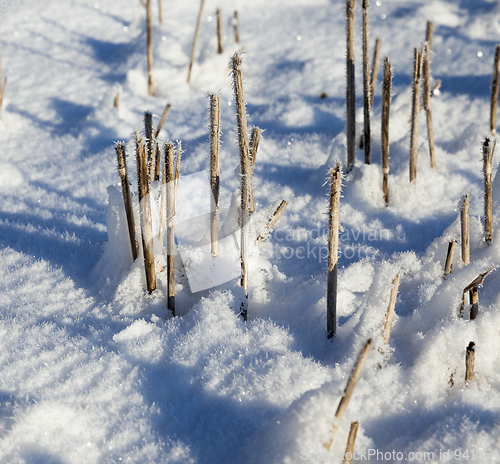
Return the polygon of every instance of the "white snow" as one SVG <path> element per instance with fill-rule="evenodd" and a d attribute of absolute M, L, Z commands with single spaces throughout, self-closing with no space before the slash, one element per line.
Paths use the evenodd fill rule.
<path fill-rule="evenodd" d="M 494 1 L 457 2 L 452 0 L 372 0 L 370 8 L 370 51 L 378 37 L 382 38 L 381 58 L 372 112 L 372 165 L 363 165 L 361 149 L 353 171 L 345 173 L 342 185 L 337 337 L 326 339 L 327 177 L 337 160 L 346 165 L 345 106 L 345 2 L 322 0 L 206 0 L 191 85 L 186 80 L 199 0 L 163 2 L 164 23 L 158 21 L 157 2 L 153 2 L 153 97 L 147 94 L 145 11 L 139 0 L 0 2 L 1 72 L 9 82 L 0 114 L 0 463 L 259 463 L 341 462 L 351 421 L 359 421 L 353 462 L 383 460 L 387 462 L 492 462 L 500 460 L 500 244 L 500 178 L 497 152 L 493 159 L 493 242 L 485 244 L 481 142 L 489 130 L 490 95 L 495 46 L 500 40 L 500 6 Z M 159 138 L 182 141 L 181 177 L 176 210 L 176 318 L 166 307 L 167 286 L 164 255 L 156 259 L 157 291 L 147 294 L 142 255 L 133 263 L 113 142 L 124 139 L 139 234 L 134 133 L 143 131 L 143 112 L 152 111 L 155 128 L 168 101 L 173 105 Z M 243 77 L 249 125 L 263 129 L 253 180 L 256 211 L 252 218 L 248 322 L 239 315 L 244 294 L 240 285 L 238 248 L 239 156 L 229 59 L 243 48 Z M 408 184 L 409 131 L 413 47 L 422 47 L 427 20 L 435 21 L 431 75 L 443 84 L 432 100 L 437 170 L 430 169 L 424 111 L 421 115 L 417 186 Z M 208 92 L 218 92 L 221 102 L 221 260 L 210 257 L 208 161 Z M 389 55 L 394 71 L 390 127 L 390 205 L 383 201 L 380 137 L 382 59 Z M 342 422 L 335 424 L 334 414 L 359 351 L 370 336 L 375 343 Z M 461 262 L 459 200 L 470 191 L 471 264 Z M 463 289 L 488 268 L 495 268 L 479 288 L 479 316 L 471 322 L 467 296 L 463 318 L 458 317 Z M 356 3 L 357 138 L 362 130 L 361 5 Z M 383 343 L 382 330 L 393 279 L 401 275 L 389 346 Z M 282 199 L 289 205 L 263 244 L 253 245 Z M 476 345 L 474 381 L 465 384 L 465 349 L 472 340 Z M 215 9 L 223 12 L 224 54 L 217 54 Z M 458 240 L 452 274 L 442 277 L 449 241 Z M 153 185 L 151 199 L 155 231 L 159 228 L 158 185 Z M 239 12 L 241 44 L 234 43 L 233 10 Z M 329 453 L 323 445 L 330 440 L 333 425 L 340 427 Z M 117 91 L 120 95 L 119 111 L 112 106 Z"/>

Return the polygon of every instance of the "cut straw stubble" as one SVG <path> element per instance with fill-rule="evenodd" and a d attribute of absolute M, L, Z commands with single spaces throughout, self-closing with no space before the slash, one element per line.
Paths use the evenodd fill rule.
<path fill-rule="evenodd" d="M 469 233 L 469 192 L 464 198 L 462 203 L 461 212 L 461 254 L 464 265 L 468 265 L 470 262 L 470 256 Z"/>
<path fill-rule="evenodd" d="M 346 447 L 346 451 L 344 455 L 344 459 L 343 464 L 350 464 L 352 459 L 354 448 L 357 432 L 359 424 L 358 422 L 351 422 L 351 424 L 347 443 Z"/>
<path fill-rule="evenodd" d="M 496 132 L 496 121 L 497 105 L 499 89 L 500 65 L 500 45 L 497 45 L 495 53 L 495 57 L 493 73 L 492 86 L 491 100 L 490 111 L 490 130 L 493 136 Z"/>
<path fill-rule="evenodd" d="M 211 196 L 211 253 L 213 257 L 217 256 L 218 250 L 219 208 L 220 169 L 219 153 L 220 145 L 220 100 L 218 95 L 214 94 L 210 94 L 210 174 Z"/>
<path fill-rule="evenodd" d="M 174 146 L 172 142 L 167 142 L 164 147 L 166 180 L 167 190 L 167 265 L 168 287 L 168 295 L 167 306 L 175 317 L 175 239 L 174 234 L 175 202 L 175 174 L 174 151 Z"/>
<path fill-rule="evenodd" d="M 422 53 L 416 48 L 414 48 L 414 64 L 412 86 L 412 101 L 411 118 L 410 151 L 410 160 L 409 177 L 410 183 L 415 182 L 416 187 L 417 168 L 418 146 L 418 124 L 420 108 L 420 88 L 422 64 Z"/>
<path fill-rule="evenodd" d="M 389 130 L 390 110 L 391 96 L 392 74 L 392 68 L 387 56 L 384 62 L 384 69 L 382 99 L 381 131 L 381 147 L 383 171 L 383 193 L 386 206 L 389 204 L 389 187 L 388 183 L 389 171 Z"/>
<path fill-rule="evenodd" d="M 454 256 L 456 245 L 456 241 L 450 241 L 449 244 L 445 263 L 444 274 L 445 276 L 451 273 L 453 264 Z"/>
<path fill-rule="evenodd" d="M 337 274 L 339 231 L 339 219 L 342 171 L 338 162 L 331 174 L 330 189 L 329 222 L 328 264 L 327 281 L 327 334 L 328 338 L 334 337 L 336 333 L 337 286 Z"/>
<path fill-rule="evenodd" d="M 363 43 L 363 109 L 364 122 L 363 144 L 365 155 L 365 164 L 371 164 L 371 139 L 370 116 L 370 81 L 369 60 L 368 56 L 369 52 L 368 47 L 368 20 L 369 0 L 363 0 L 362 5 L 362 27 L 363 35 L 362 39 Z"/>
<path fill-rule="evenodd" d="M 496 144 L 496 142 L 492 149 L 490 138 L 486 137 L 483 143 L 483 165 L 484 187 L 484 229 L 486 244 L 490 244 L 492 240 L 492 160 Z"/>
<path fill-rule="evenodd" d="M 242 304 L 241 313 L 244 319 L 247 320 L 248 304 L 248 270 L 249 248 L 249 188 L 251 172 L 247 128 L 246 114 L 243 93 L 241 70 L 242 62 L 239 53 L 235 53 L 232 58 L 233 86 L 235 101 L 240 157 L 241 179 L 241 207 L 240 212 L 241 224 L 241 262 L 242 274 L 241 283 L 244 288 L 245 294 L 245 298 Z"/>
<path fill-rule="evenodd" d="M 355 0 L 346 0 L 346 102 L 347 122 L 346 126 L 347 138 L 347 171 L 349 171 L 354 167 L 356 154 L 355 129 L 355 77 L 354 54 L 354 16 Z"/>
<path fill-rule="evenodd" d="M 266 226 L 265 232 L 258 237 L 256 241 L 257 244 L 262 243 L 270 232 L 276 223 L 288 204 L 287 201 L 283 200 L 273 214 L 273 215 L 268 222 Z"/>
<path fill-rule="evenodd" d="M 202 16 L 205 0 L 201 0 L 200 5 L 194 36 L 193 41 L 192 47 L 189 67 L 188 72 L 187 83 L 189 84 L 190 82 L 192 70 L 195 58 L 197 42 L 198 40 L 201 23 Z"/>
<path fill-rule="evenodd" d="M 135 261 L 138 257 L 138 251 L 139 247 L 135 235 L 135 222 L 132 205 L 131 195 L 129 186 L 127 169 L 125 147 L 124 143 L 117 143 L 116 148 L 118 171 L 120 176 L 124 201 L 126 215 L 133 261 Z"/>
<path fill-rule="evenodd" d="M 430 68 L 432 48 L 433 32 L 433 22 L 427 22 L 426 39 L 425 51 L 423 61 L 424 90 L 423 99 L 426 115 L 430 161 L 431 168 L 436 169 L 434 142 L 433 127 L 432 123 L 431 100 L 430 75 Z"/>
<path fill-rule="evenodd" d="M 150 293 L 156 289 L 156 283 L 154 257 L 153 235 L 152 228 L 151 207 L 150 198 L 146 148 L 142 139 L 136 133 L 136 150 L 139 198 L 142 240 L 146 280 L 147 290 Z"/>
<path fill-rule="evenodd" d="M 378 66 L 380 53 L 381 41 L 378 37 L 376 40 L 373 58 L 371 75 L 370 78 L 370 107 L 372 107 L 375 90 L 376 82 L 378 71 Z"/>
<path fill-rule="evenodd" d="M 153 79 L 152 75 L 153 73 L 152 69 L 153 65 L 153 59 L 152 36 L 152 29 L 151 6 L 151 0 L 146 0 L 146 26 L 147 48 L 147 53 L 148 75 L 148 94 L 153 96 Z"/>
<path fill-rule="evenodd" d="M 250 191 L 249 198 L 249 208 L 250 213 L 253 213 L 255 208 L 254 202 L 253 187 L 253 176 L 258 149 L 262 132 L 263 131 L 255 126 L 252 131 L 249 148 L 250 152 L 251 166 Z"/>
<path fill-rule="evenodd" d="M 368 339 L 361 351 L 349 378 L 344 394 L 339 403 L 335 416 L 335 422 L 333 425 L 332 436 L 330 441 L 323 446 L 329 451 L 334 440 L 340 423 L 344 415 L 355 387 L 360 377 L 367 358 L 373 344 L 372 339 Z"/>
<path fill-rule="evenodd" d="M 218 47 L 218 53 L 221 54 L 223 53 L 223 41 L 222 14 L 220 9 L 217 9 L 216 15 L 217 17 L 217 27 Z"/>
<path fill-rule="evenodd" d="M 169 103 L 168 103 L 165 108 L 163 112 L 162 116 L 159 123 L 154 135 L 155 139 L 157 138 L 169 113 L 171 108 L 171 104 Z"/>
<path fill-rule="evenodd" d="M 393 286 L 391 290 L 389 304 L 386 315 L 384 327 L 384 343 L 387 344 L 389 343 L 391 329 L 394 312 L 400 280 L 400 274 L 399 272 L 393 281 Z"/>

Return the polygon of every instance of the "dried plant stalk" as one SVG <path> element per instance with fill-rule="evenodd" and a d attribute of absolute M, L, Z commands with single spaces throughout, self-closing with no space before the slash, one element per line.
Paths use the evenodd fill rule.
<path fill-rule="evenodd" d="M 446 260 L 445 264 L 444 273 L 445 276 L 451 273 L 456 245 L 456 241 L 450 241 L 449 243 Z"/>
<path fill-rule="evenodd" d="M 210 172 L 211 194 L 211 252 L 213 257 L 217 256 L 218 251 L 217 247 L 218 243 L 219 215 L 219 199 L 220 177 L 220 164 L 219 160 L 220 138 L 220 105 L 219 96 L 215 94 L 210 94 Z"/>
<path fill-rule="evenodd" d="M 328 338 L 334 337 L 336 333 L 337 286 L 337 266 L 338 260 L 339 228 L 340 224 L 339 219 L 340 207 L 341 185 L 342 174 L 340 164 L 338 162 L 331 174 L 330 193 L 329 226 L 328 263 L 327 286 L 327 328 Z"/>
<path fill-rule="evenodd" d="M 235 41 L 236 43 L 240 43 L 239 27 L 239 23 L 238 12 L 236 11 L 234 11 L 233 25 L 234 29 Z"/>
<path fill-rule="evenodd" d="M 161 192 L 160 215 L 160 219 L 158 237 L 158 241 L 163 251 L 165 234 L 165 230 L 167 217 L 167 178 L 166 171 L 167 167 L 165 162 L 163 170 L 161 181 L 162 181 Z"/>
<path fill-rule="evenodd" d="M 162 115 L 161 119 L 155 132 L 154 137 L 157 138 L 169 113 L 171 108 L 171 104 L 169 103 L 168 103 L 165 108 Z"/>
<path fill-rule="evenodd" d="M 261 235 L 257 238 L 256 243 L 262 243 L 270 232 L 276 223 L 283 212 L 287 205 L 287 201 L 283 200 L 278 207 L 271 218 L 266 226 L 266 231 Z"/>
<path fill-rule="evenodd" d="M 355 129 L 355 78 L 354 55 L 354 16 L 355 0 L 346 0 L 346 82 L 346 101 L 347 123 L 346 127 L 347 137 L 347 170 L 349 171 L 354 167 L 356 154 Z"/>
<path fill-rule="evenodd" d="M 416 182 L 417 172 L 418 142 L 418 122 L 420 106 L 420 88 L 422 64 L 422 54 L 415 47 L 414 52 L 414 64 L 412 88 L 412 100 L 411 123 L 411 134 L 410 157 L 410 174 L 409 176 L 410 182 Z"/>
<path fill-rule="evenodd" d="M 466 349 L 466 366 L 465 381 L 468 382 L 472 381 L 474 378 L 474 374 L 475 352 L 475 343 L 471 341 Z"/>
<path fill-rule="evenodd" d="M 377 77 L 381 42 L 380 38 L 376 38 L 375 46 L 373 58 L 371 75 L 370 80 L 370 108 L 373 104 L 373 101 Z"/>
<path fill-rule="evenodd" d="M 465 266 L 470 263 L 470 255 L 469 232 L 469 194 L 467 194 L 464 199 L 461 210 L 461 248 L 462 260 Z"/>
<path fill-rule="evenodd" d="M 152 75 L 153 73 L 152 69 L 153 65 L 153 60 L 152 37 L 152 29 L 151 6 L 151 0 L 147 0 L 146 9 L 146 25 L 147 47 L 147 53 L 148 75 L 148 94 L 153 96 L 153 79 Z"/>
<path fill-rule="evenodd" d="M 152 112 L 145 112 L 144 119 L 145 129 L 145 133 L 147 152 L 147 163 L 148 169 L 149 179 L 153 180 L 155 175 L 155 163 L 153 158 L 154 152 L 154 144 L 152 132 L 153 132 L 152 125 Z"/>
<path fill-rule="evenodd" d="M 174 235 L 175 199 L 175 175 L 174 152 L 174 146 L 172 142 L 167 142 L 164 147 L 165 157 L 167 193 L 167 264 L 168 286 L 168 307 L 172 312 L 173 316 L 175 316 L 175 239 Z"/>
<path fill-rule="evenodd" d="M 500 63 L 500 45 L 497 45 L 495 54 L 495 58 L 493 74 L 492 85 L 491 101 L 490 118 L 490 131 L 494 136 L 496 132 L 496 120 L 497 106 L 499 87 Z"/>
<path fill-rule="evenodd" d="M 478 306 L 478 288 L 477 286 L 472 288 L 473 289 L 469 291 L 469 300 L 471 305 L 470 312 L 470 320 L 474 320 L 477 316 L 479 307 Z"/>
<path fill-rule="evenodd" d="M 381 129 L 381 146 L 383 170 L 383 194 L 386 205 L 389 205 L 389 187 L 388 183 L 389 171 L 389 127 L 391 95 L 392 73 L 392 68 L 387 56 L 384 62 L 384 74 L 383 81 L 382 102 Z"/>
<path fill-rule="evenodd" d="M 385 344 L 389 343 L 390 334 L 394 312 L 400 280 L 400 274 L 399 272 L 393 281 L 393 286 L 391 290 L 389 305 L 387 310 L 385 322 L 384 327 L 384 340 Z"/>
<path fill-rule="evenodd" d="M 5 77 L 2 85 L 0 91 L 0 108 L 1 106 L 2 105 L 5 92 L 7 85 L 7 77 Z"/>
<path fill-rule="evenodd" d="M 483 143 L 483 164 L 484 186 L 484 225 L 485 239 L 488 244 L 490 244 L 492 240 L 492 160 L 495 146 L 491 147 L 491 142 L 489 137 L 486 137 Z"/>
<path fill-rule="evenodd" d="M 426 114 L 428 137 L 429 152 L 430 158 L 430 164 L 432 169 L 436 169 L 433 128 L 432 123 L 431 100 L 430 75 L 430 67 L 432 47 L 433 33 L 434 26 L 432 22 L 428 21 L 427 24 L 425 54 L 423 64 L 424 86 L 424 96 L 423 94 L 424 108 Z"/>
<path fill-rule="evenodd" d="M 192 47 L 189 67 L 187 81 L 188 85 L 190 83 L 192 68 L 194 62 L 196 50 L 197 42 L 198 40 L 201 23 L 202 16 L 205 0 L 201 0 L 197 21 Z"/>
<path fill-rule="evenodd" d="M 247 128 L 246 114 L 243 93 L 241 70 L 242 62 L 239 53 L 235 53 L 232 58 L 233 87 L 235 98 L 240 156 L 241 176 L 241 251 L 242 276 L 241 283 L 245 290 L 245 300 L 242 307 L 241 313 L 244 319 L 247 320 L 248 302 L 248 268 L 249 246 L 249 188 L 251 172 Z"/>
<path fill-rule="evenodd" d="M 121 93 L 117 92 L 114 99 L 113 104 L 114 108 L 116 109 L 117 113 L 119 112 L 119 108 L 120 94 Z"/>
<path fill-rule="evenodd" d="M 371 139 L 370 116 L 370 81 L 368 39 L 368 20 L 369 0 L 362 0 L 362 13 L 363 48 L 363 103 L 364 125 L 363 144 L 365 155 L 365 164 L 371 164 Z"/>
<path fill-rule="evenodd" d="M 163 23 L 163 0 L 158 0 L 158 4 L 159 22 L 162 23 Z"/>
<path fill-rule="evenodd" d="M 346 451 L 344 455 L 344 459 L 343 464 L 350 464 L 352 459 L 357 432 L 359 424 L 358 422 L 351 422 L 351 424 L 347 443 L 346 447 Z"/>
<path fill-rule="evenodd" d="M 217 8 L 216 16 L 217 14 L 217 26 L 218 46 L 218 53 L 221 54 L 223 53 L 223 36 L 222 17 L 221 10 Z"/>
<path fill-rule="evenodd" d="M 141 138 L 136 133 L 136 149 L 138 180 L 138 186 L 140 209 L 142 240 L 146 279 L 147 289 L 149 293 L 156 289 L 156 283 L 154 259 L 154 251 L 151 212 L 147 159 L 146 148 Z"/>
<path fill-rule="evenodd" d="M 125 144 L 120 142 L 116 146 L 116 151 L 118 167 L 118 171 L 120 176 L 124 201 L 126 215 L 130 241 L 133 260 L 135 261 L 138 257 L 138 252 L 139 246 L 136 239 L 135 232 L 135 222 L 132 205 L 131 195 L 129 186 L 126 162 Z"/>
<path fill-rule="evenodd" d="M 155 144 L 155 156 L 154 163 L 155 161 L 154 176 L 154 181 L 159 181 L 160 179 L 160 174 L 161 154 L 161 150 L 159 145 L 156 141 Z"/>
<path fill-rule="evenodd" d="M 330 442 L 324 445 L 327 449 L 329 451 L 334 440 L 338 429 L 338 425 L 343 417 L 353 392 L 356 385 L 360 377 L 367 358 L 373 344 L 372 339 L 368 339 L 358 357 L 350 376 L 343 396 L 338 406 L 335 416 L 335 424 L 333 425 L 332 436 Z"/>
<path fill-rule="evenodd" d="M 177 143 L 177 155 L 175 173 L 175 198 L 176 198 L 178 186 L 179 185 L 180 173 L 180 166 L 182 151 L 182 145 L 180 140 L 178 140 Z M 175 203 L 174 206 L 175 207 Z"/>
<path fill-rule="evenodd" d="M 254 203 L 253 188 L 253 176 L 256 159 L 258 148 L 260 141 L 262 130 L 256 127 L 254 127 L 252 131 L 249 148 L 250 152 L 251 168 L 250 193 L 249 202 L 250 213 L 254 212 L 255 207 Z"/>

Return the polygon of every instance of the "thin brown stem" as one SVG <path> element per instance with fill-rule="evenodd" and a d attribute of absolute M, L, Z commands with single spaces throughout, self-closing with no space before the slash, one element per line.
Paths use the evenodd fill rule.
<path fill-rule="evenodd" d="M 432 123 L 431 100 L 430 75 L 430 68 L 433 34 L 433 22 L 427 22 L 426 43 L 423 65 L 424 85 L 424 93 L 423 97 L 424 103 L 424 109 L 426 113 L 428 136 L 428 140 L 431 169 L 436 169 L 433 128 Z"/>
<path fill-rule="evenodd" d="M 485 239 L 488 244 L 490 244 L 492 240 L 492 161 L 495 146 L 492 150 L 490 138 L 486 137 L 483 143 L 483 165 L 484 187 L 484 227 Z"/>
<path fill-rule="evenodd" d="M 496 132 L 496 121 L 497 105 L 499 89 L 500 63 L 500 45 L 497 45 L 495 54 L 495 58 L 493 74 L 492 85 L 491 101 L 490 114 L 490 131 L 494 136 Z"/>
<path fill-rule="evenodd" d="M 449 244 L 446 259 L 444 271 L 445 276 L 451 273 L 456 245 L 456 241 L 450 241 Z"/>
<path fill-rule="evenodd" d="M 116 147 L 116 151 L 118 167 L 118 171 L 120 176 L 121 182 L 128 228 L 130 242 L 131 246 L 132 255 L 134 262 L 138 257 L 138 252 L 139 246 L 136 239 L 135 221 L 133 212 L 131 196 L 128 179 L 127 166 L 126 164 L 125 143 L 117 143 Z"/>
<path fill-rule="evenodd" d="M 354 167 L 356 154 L 355 127 L 355 78 L 354 55 L 354 16 L 355 0 L 346 0 L 346 82 L 346 101 L 347 123 L 346 127 L 347 137 L 347 170 L 349 171 Z"/>
<path fill-rule="evenodd" d="M 148 94 L 153 96 L 153 59 L 152 36 L 152 29 L 151 6 L 151 0 L 147 0 L 146 9 L 146 25 L 147 47 L 147 53 L 148 75 Z"/>
<path fill-rule="evenodd" d="M 339 228 L 340 224 L 339 219 L 340 207 L 341 185 L 342 173 L 340 163 L 337 163 L 331 174 L 330 191 L 329 224 L 328 261 L 327 286 L 327 328 L 328 338 L 334 337 L 336 333 L 337 288 L 337 269 L 338 257 L 339 235 Z"/>
<path fill-rule="evenodd" d="M 400 278 L 400 274 L 399 272 L 393 281 L 393 286 L 391 290 L 389 305 L 387 310 L 385 322 L 384 327 L 384 339 L 385 345 L 389 343 L 390 334 L 394 312 L 397 296 L 399 286 Z"/>
<path fill-rule="evenodd" d="M 249 203 L 250 213 L 253 213 L 255 208 L 254 202 L 253 187 L 253 176 L 256 159 L 259 144 L 262 130 L 256 127 L 254 127 L 252 131 L 249 148 L 250 152 L 251 168 L 250 191 Z"/>
<path fill-rule="evenodd" d="M 168 307 L 172 312 L 173 316 L 175 316 L 175 239 L 174 235 L 175 199 L 175 175 L 174 152 L 174 147 L 173 143 L 169 142 L 164 145 L 165 159 L 167 191 L 167 264 L 168 286 Z"/>
<path fill-rule="evenodd" d="M 218 53 L 221 54 L 223 53 L 223 35 L 222 18 L 222 14 L 220 9 L 217 9 L 216 16 L 217 14 L 217 26 L 218 46 Z"/>
<path fill-rule="evenodd" d="M 469 194 L 467 194 L 464 199 L 462 204 L 461 213 L 461 250 L 462 260 L 465 266 L 470 263 L 470 256 L 469 233 Z"/>
<path fill-rule="evenodd" d="M 375 46 L 373 58 L 371 75 L 370 80 L 370 106 L 372 108 L 378 71 L 379 60 L 380 52 L 381 42 L 380 38 L 376 38 Z"/>
<path fill-rule="evenodd" d="M 332 437 L 329 443 L 325 444 L 325 446 L 329 451 L 333 442 L 338 429 L 338 425 L 343 417 L 355 387 L 360 377 L 367 358 L 373 344 L 373 340 L 369 338 L 363 347 L 358 357 L 350 376 L 343 396 L 338 406 L 335 416 L 335 421 L 332 432 Z"/>
<path fill-rule="evenodd" d="M 386 206 L 389 204 L 389 187 L 388 183 L 389 173 L 389 128 L 390 110 L 391 96 L 392 74 L 392 68 L 387 56 L 384 62 L 384 71 L 382 95 L 381 136 L 381 147 L 383 171 L 383 193 Z"/>
<path fill-rule="evenodd" d="M 169 103 L 168 103 L 165 108 L 162 115 L 161 119 L 155 132 L 154 137 L 157 138 L 169 113 L 171 108 L 171 104 Z"/>
<path fill-rule="evenodd" d="M 220 164 L 219 160 L 220 138 L 220 105 L 219 96 L 215 94 L 210 94 L 210 172 L 211 194 L 211 252 L 213 257 L 217 256 L 218 251 L 217 247 L 218 243 L 219 215 L 219 199 L 220 177 Z"/>
<path fill-rule="evenodd" d="M 418 121 L 420 109 L 420 88 L 422 64 L 422 54 L 415 47 L 414 52 L 414 63 L 412 87 L 412 99 L 411 122 L 411 132 L 410 139 L 411 137 L 410 150 L 410 173 L 409 178 L 410 182 L 416 182 L 417 172 L 418 142 Z"/>
<path fill-rule="evenodd" d="M 466 369 L 465 378 L 466 384 L 474 379 L 474 374 L 475 352 L 475 343 L 471 341 L 466 349 Z"/>
<path fill-rule="evenodd" d="M 362 10 L 363 52 L 363 105 L 364 125 L 363 144 L 365 155 L 365 164 L 371 164 L 371 138 L 370 115 L 370 81 L 368 39 L 368 22 L 369 0 L 362 0 Z"/>
<path fill-rule="evenodd" d="M 240 43 L 239 24 L 238 12 L 236 11 L 234 11 L 233 26 L 234 28 L 235 42 L 239 44 Z"/>
<path fill-rule="evenodd" d="M 192 48 L 191 53 L 190 62 L 188 72 L 187 83 L 189 84 L 190 82 L 192 69 L 195 58 L 196 49 L 201 23 L 202 16 L 205 0 L 201 0 L 200 5 L 194 36 Z"/>
<path fill-rule="evenodd" d="M 262 243 L 266 238 L 276 223 L 288 204 L 287 201 L 283 200 L 273 214 L 273 215 L 267 223 L 265 232 L 258 237 L 256 241 L 256 243 Z"/>
<path fill-rule="evenodd" d="M 353 456 L 354 447 L 358 428 L 359 424 L 358 422 L 351 422 L 351 423 L 346 449 L 344 456 L 343 464 L 350 464 Z"/>

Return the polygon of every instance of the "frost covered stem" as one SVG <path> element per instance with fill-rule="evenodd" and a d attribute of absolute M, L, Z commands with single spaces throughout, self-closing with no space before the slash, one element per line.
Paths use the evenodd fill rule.
<path fill-rule="evenodd" d="M 345 452 L 343 464 L 350 464 L 354 449 L 354 446 L 356 438 L 358 428 L 359 424 L 358 422 L 351 422 L 351 424 Z"/>
<path fill-rule="evenodd" d="M 148 94 L 151 95 L 153 94 L 152 85 L 152 72 L 153 60 L 152 37 L 152 29 L 151 6 L 151 0 L 147 0 L 146 9 L 146 25 L 147 47 L 147 52 L 148 74 Z"/>
<path fill-rule="evenodd" d="M 333 426 L 331 441 L 324 446 L 329 450 L 335 438 L 338 429 L 338 425 L 343 417 L 355 387 L 360 377 L 367 358 L 373 344 L 372 339 L 368 339 L 361 351 L 358 357 L 350 376 L 343 396 L 338 406 L 335 416 L 335 423 Z"/>
<path fill-rule="evenodd" d="M 389 305 L 387 310 L 385 322 L 384 327 L 384 340 L 385 344 L 389 343 L 390 334 L 394 312 L 400 280 L 400 274 L 399 272 L 393 281 L 393 286 L 391 290 Z"/>
<path fill-rule="evenodd" d="M 484 219 L 485 239 L 488 244 L 490 244 L 492 240 L 492 167 L 492 160 L 495 146 L 492 150 L 490 138 L 486 137 L 483 143 L 483 164 L 484 186 Z"/>
<path fill-rule="evenodd" d="M 266 229 L 264 233 L 257 238 L 256 243 L 262 243 L 265 239 L 276 223 L 288 204 L 287 201 L 283 200 L 278 207 L 271 218 L 266 226 Z"/>
<path fill-rule="evenodd" d="M 168 103 L 165 108 L 162 115 L 161 119 L 155 132 L 154 137 L 157 138 L 169 113 L 171 108 L 171 104 L 169 103 Z"/>
<path fill-rule="evenodd" d="M 221 54 L 223 53 L 223 35 L 222 18 L 222 14 L 220 9 L 217 9 L 217 25 L 218 45 L 218 53 Z"/>
<path fill-rule="evenodd" d="M 253 184 L 253 176 L 256 159 L 258 148 L 260 141 L 262 130 L 256 127 L 254 127 L 252 131 L 249 148 L 250 152 L 251 168 L 250 191 L 249 196 L 249 203 L 250 213 L 254 212 L 255 207 L 254 207 Z"/>
<path fill-rule="evenodd" d="M 382 104 L 381 127 L 381 146 L 383 170 L 383 194 L 386 205 L 389 205 L 389 188 L 388 184 L 389 170 L 389 121 L 391 97 L 392 71 L 391 64 L 386 56 L 384 63 L 383 90 L 382 88 Z"/>
<path fill-rule="evenodd" d="M 155 163 L 153 159 L 154 152 L 154 148 L 152 122 L 152 112 L 145 112 L 144 119 L 145 129 L 145 133 L 147 152 L 147 162 L 149 177 L 150 180 L 153 180 L 155 175 Z"/>
<path fill-rule="evenodd" d="M 245 290 L 245 295 L 246 299 L 242 308 L 242 314 L 245 321 L 247 317 L 248 301 L 248 273 L 249 239 L 249 188 L 251 172 L 247 128 L 246 114 L 243 93 L 241 70 L 242 61 L 238 52 L 233 55 L 232 60 L 233 86 L 235 98 L 237 123 L 240 155 L 241 179 L 241 254 L 242 276 L 241 283 Z"/>
<path fill-rule="evenodd" d="M 373 58 L 371 75 L 370 78 L 370 108 L 373 104 L 373 101 L 377 77 L 381 42 L 380 38 L 377 38 L 376 40 Z"/>
<path fill-rule="evenodd" d="M 147 289 L 150 294 L 156 287 L 153 239 L 149 185 L 146 148 L 141 138 L 136 133 L 136 149 L 138 180 L 138 186 L 141 224 L 142 240 L 145 269 Z"/>
<path fill-rule="evenodd" d="M 365 154 L 365 164 L 371 164 L 371 139 L 370 116 L 370 81 L 368 39 L 368 20 L 369 0 L 363 0 L 362 5 L 362 26 L 363 44 L 362 48 L 363 52 L 363 100 L 364 128 L 363 143 Z"/>
<path fill-rule="evenodd" d="M 200 7 L 198 15 L 197 22 L 194 35 L 192 48 L 191 53 L 190 62 L 188 72 L 187 83 L 189 84 L 190 83 L 192 68 L 194 62 L 196 50 L 197 43 L 199 35 L 200 28 L 203 10 L 205 0 L 201 0 Z"/>
<path fill-rule="evenodd" d="M 219 221 L 219 199 L 220 177 L 219 148 L 220 150 L 220 105 L 219 96 L 215 94 L 210 94 L 210 173 L 211 195 L 211 252 L 213 257 L 217 256 L 217 252 Z"/>
<path fill-rule="evenodd" d="M 354 16 L 355 0 L 346 0 L 346 88 L 346 105 L 347 121 L 346 125 L 347 139 L 347 170 L 349 171 L 354 167 L 355 161 L 355 152 L 356 148 L 355 137 L 355 79 L 354 56 Z"/>
<path fill-rule="evenodd" d="M 425 54 L 423 64 L 424 86 L 424 93 L 423 97 L 424 103 L 424 109 L 426 113 L 430 162 L 431 168 L 436 170 L 433 128 L 432 124 L 431 101 L 430 76 L 430 67 L 432 47 L 433 31 L 433 22 L 427 22 L 426 39 Z"/>
<path fill-rule="evenodd" d="M 120 142 L 116 146 L 116 150 L 118 167 L 118 171 L 120 176 L 125 207 L 128 228 L 133 260 L 135 261 L 138 256 L 138 245 L 135 234 L 135 222 L 134 218 L 130 191 L 127 172 L 125 148 L 125 144 Z"/>
<path fill-rule="evenodd" d="M 334 337 L 336 333 L 337 286 L 337 272 L 338 254 L 339 232 L 339 219 L 340 205 L 341 185 L 342 171 L 338 162 L 331 174 L 330 195 L 329 222 L 328 264 L 327 283 L 327 326 L 328 338 Z"/>
<path fill-rule="evenodd" d="M 470 256 L 469 233 L 469 193 L 464 198 L 461 210 L 461 248 L 462 260 L 465 266 L 470 263 Z"/>
<path fill-rule="evenodd" d="M 238 12 L 236 11 L 234 11 L 233 25 L 234 29 L 235 41 L 236 43 L 240 43 L 239 28 L 239 23 Z"/>
<path fill-rule="evenodd" d="M 160 180 L 160 176 L 161 154 L 161 149 L 158 143 L 155 143 L 155 156 L 154 163 L 155 161 L 154 174 L 154 181 L 158 181 Z"/>
<path fill-rule="evenodd" d="M 446 259 L 444 271 L 445 276 L 451 273 L 456 245 L 456 241 L 450 241 L 449 244 Z"/>
<path fill-rule="evenodd" d="M 474 376 L 475 351 L 475 343 L 471 341 L 466 349 L 466 367 L 465 380 L 467 383 L 473 380 Z"/>
<path fill-rule="evenodd" d="M 493 72 L 492 87 L 491 100 L 490 123 L 490 131 L 494 136 L 496 132 L 496 118 L 497 106 L 499 87 L 500 63 L 500 45 L 497 45 L 496 49 L 494 67 Z"/>
<path fill-rule="evenodd" d="M 422 54 L 414 47 L 414 65 L 412 87 L 412 99 L 411 122 L 411 129 L 410 160 L 410 169 L 409 178 L 410 182 L 416 182 L 417 172 L 418 142 L 418 122 L 420 106 L 420 87 L 422 63 Z"/>
<path fill-rule="evenodd" d="M 174 146 L 172 142 L 167 142 L 164 147 L 166 172 L 167 194 L 167 264 L 168 286 L 168 307 L 172 312 L 173 316 L 175 316 L 175 240 L 174 233 L 175 201 L 175 175 L 174 152 Z"/>

